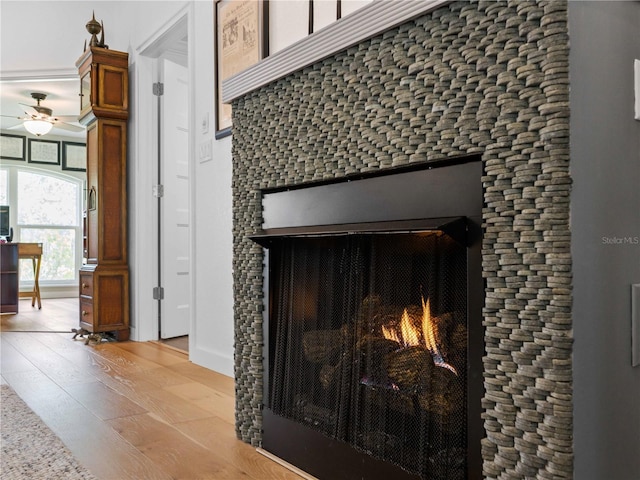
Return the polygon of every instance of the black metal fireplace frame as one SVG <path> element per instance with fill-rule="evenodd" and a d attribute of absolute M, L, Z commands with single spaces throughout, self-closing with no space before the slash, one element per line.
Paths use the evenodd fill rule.
<path fill-rule="evenodd" d="M 264 294 L 265 301 L 264 326 L 265 352 L 264 365 L 263 448 L 275 455 L 320 478 L 347 479 L 355 478 L 370 479 L 378 478 L 413 479 L 419 478 L 394 465 L 374 458 L 341 441 L 332 439 L 316 431 L 273 413 L 269 405 L 270 372 L 269 367 L 269 244 L 282 237 L 352 233 L 401 232 L 441 230 L 467 244 L 467 312 L 468 326 L 467 405 L 467 479 L 482 478 L 480 441 L 484 434 L 480 403 L 483 389 L 482 358 L 484 351 L 482 316 L 484 286 L 481 271 L 482 166 L 478 155 L 400 168 L 343 178 L 339 181 L 318 183 L 262 191 L 263 229 L 251 238 L 265 247 Z M 335 464 L 341 475 L 336 477 Z"/>

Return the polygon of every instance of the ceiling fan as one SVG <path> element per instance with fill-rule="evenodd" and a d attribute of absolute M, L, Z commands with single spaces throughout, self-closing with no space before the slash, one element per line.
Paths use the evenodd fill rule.
<path fill-rule="evenodd" d="M 30 95 L 36 101 L 36 105 L 19 104 L 24 111 L 27 117 L 20 117 L 1 115 L 4 117 L 11 117 L 23 121 L 22 125 L 16 125 L 8 129 L 15 129 L 23 126 L 28 132 L 38 136 L 44 135 L 50 131 L 52 127 L 59 128 L 74 132 L 80 132 L 85 128 L 66 122 L 71 121 L 77 121 L 77 116 L 53 116 L 52 109 L 41 105 L 41 101 L 45 100 L 47 96 L 45 93 L 34 92 Z"/>

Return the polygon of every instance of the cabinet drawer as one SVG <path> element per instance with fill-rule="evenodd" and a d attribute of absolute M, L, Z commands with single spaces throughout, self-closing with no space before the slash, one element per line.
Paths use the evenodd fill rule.
<path fill-rule="evenodd" d="M 93 295 L 93 275 L 86 275 L 80 274 L 80 295 L 92 297 Z"/>
<path fill-rule="evenodd" d="M 93 326 L 93 306 L 92 302 L 82 301 L 80 303 L 80 322 L 82 323 L 89 324 Z"/>

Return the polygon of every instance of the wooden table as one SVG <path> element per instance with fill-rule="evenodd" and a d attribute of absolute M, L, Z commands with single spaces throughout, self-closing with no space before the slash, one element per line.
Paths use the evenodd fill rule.
<path fill-rule="evenodd" d="M 34 307 L 37 299 L 38 307 L 41 310 L 41 303 L 39 283 L 39 276 L 42 252 L 42 243 L 24 243 L 20 242 L 18 245 L 18 259 L 31 259 L 34 273 L 34 287 L 32 292 L 20 292 L 19 297 L 30 297 L 32 300 L 32 307 Z"/>

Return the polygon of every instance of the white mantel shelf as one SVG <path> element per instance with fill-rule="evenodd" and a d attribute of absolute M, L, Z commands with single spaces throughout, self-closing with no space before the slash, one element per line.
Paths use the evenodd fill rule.
<path fill-rule="evenodd" d="M 341 51 L 449 3 L 453 0 L 375 0 L 375 1 L 295 43 L 266 58 L 249 68 L 225 80 L 222 85 L 223 92 L 222 99 L 224 103 L 228 103 L 248 93 Z"/>

